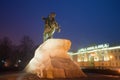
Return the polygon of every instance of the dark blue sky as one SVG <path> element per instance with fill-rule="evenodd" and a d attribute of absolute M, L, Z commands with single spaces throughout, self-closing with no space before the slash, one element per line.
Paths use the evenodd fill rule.
<path fill-rule="evenodd" d="M 47 17 L 50 12 L 54 12 L 57 14 L 56 19 L 60 25 L 62 30 L 61 29 L 61 33 L 57 33 L 55 34 L 55 38 L 63 38 L 70 39 L 72 42 L 72 49 L 78 49 L 78 48 L 87 46 L 96 43 L 94 44 L 109 43 L 120 42 L 120 0 L 0 0 L 0 38 L 7 36 L 11 39 L 16 43 L 18 43 L 23 36 L 26 35 L 30 36 L 34 41 L 37 44 L 41 44 L 42 42 L 42 34 L 44 29 L 43 25 L 44 23 L 41 18 L 43 16 Z"/>

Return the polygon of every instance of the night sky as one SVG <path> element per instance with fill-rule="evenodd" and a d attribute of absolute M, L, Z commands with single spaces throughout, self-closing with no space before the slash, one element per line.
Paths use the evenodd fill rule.
<path fill-rule="evenodd" d="M 26 35 L 30 36 L 34 41 L 37 45 L 41 44 L 43 39 L 42 39 L 44 27 L 44 23 L 41 18 L 43 17 L 41 16 L 47 17 L 50 12 L 55 12 L 56 14 L 56 19 L 59 24 L 61 27 L 61 32 L 59 33 L 55 33 L 54 37 L 57 38 L 61 38 L 70 39 L 72 42 L 72 49 L 74 49 L 76 50 L 82 47 L 85 47 L 92 44 L 96 44 L 111 43 L 120 42 L 120 0 L 0 0 L 0 38 L 4 38 L 2 37 L 7 36 L 16 44 L 19 44 L 20 41 L 23 36 Z"/>

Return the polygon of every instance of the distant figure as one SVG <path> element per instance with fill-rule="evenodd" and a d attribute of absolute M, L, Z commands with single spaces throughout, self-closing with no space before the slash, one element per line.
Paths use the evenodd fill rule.
<path fill-rule="evenodd" d="M 45 29 L 44 30 L 43 37 L 43 41 L 46 41 L 48 39 L 53 38 L 53 35 L 56 30 L 59 32 L 60 32 L 60 28 L 58 24 L 55 19 L 56 14 L 53 12 L 49 14 L 47 18 L 43 17 L 42 16 L 42 21 L 43 19 L 45 23 L 44 27 Z"/>

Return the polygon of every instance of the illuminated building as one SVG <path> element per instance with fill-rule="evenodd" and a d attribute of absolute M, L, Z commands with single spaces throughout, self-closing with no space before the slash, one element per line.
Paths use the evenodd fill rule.
<path fill-rule="evenodd" d="M 102 68 L 106 69 L 104 68 L 111 69 L 119 69 L 120 67 L 120 46 L 118 46 L 110 47 L 109 44 L 100 44 L 102 45 L 93 46 L 85 48 L 83 48 L 79 49 L 77 53 L 69 53 L 73 60 L 77 61 L 79 64 L 81 68 L 93 67 L 96 68 Z"/>

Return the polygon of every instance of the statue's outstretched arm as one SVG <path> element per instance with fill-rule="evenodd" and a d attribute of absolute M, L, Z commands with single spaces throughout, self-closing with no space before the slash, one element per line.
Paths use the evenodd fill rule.
<path fill-rule="evenodd" d="M 48 18 L 42 17 L 42 20 L 46 20 Z"/>

